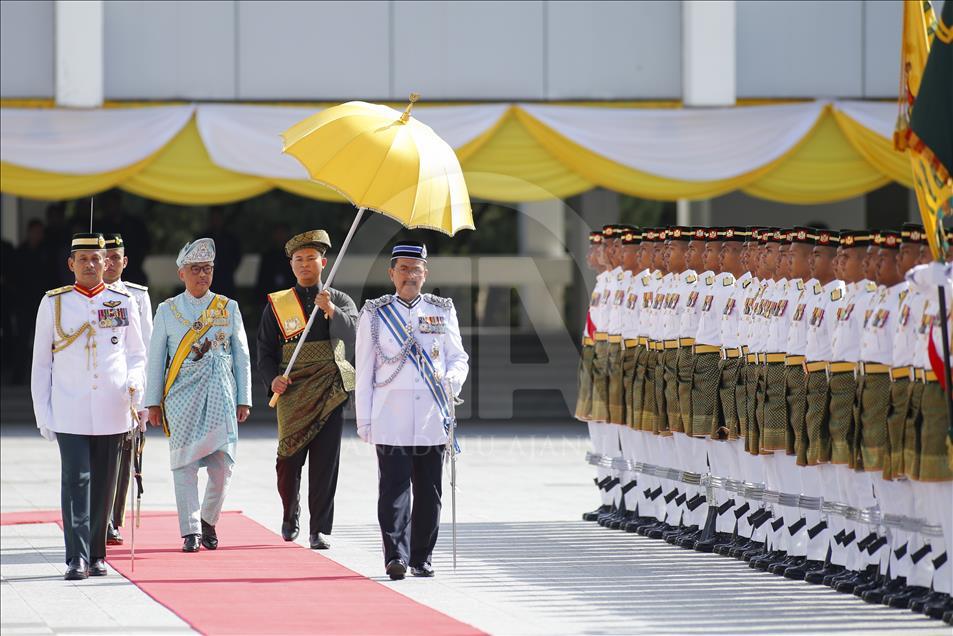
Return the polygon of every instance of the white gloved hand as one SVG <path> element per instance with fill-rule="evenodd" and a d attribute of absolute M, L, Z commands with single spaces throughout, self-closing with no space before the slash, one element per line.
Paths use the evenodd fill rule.
<path fill-rule="evenodd" d="M 922 286 L 938 287 L 950 284 L 950 267 L 948 264 L 935 261 L 924 265 L 917 266 L 908 271 L 906 275 L 907 280 L 915 284 Z"/>
<path fill-rule="evenodd" d="M 141 433 L 145 433 L 148 420 L 148 410 L 142 410 L 138 411 L 138 415 L 139 423 L 138 428 Z"/>
<path fill-rule="evenodd" d="M 56 436 L 55 432 L 54 432 L 49 429 L 44 427 L 40 427 L 39 430 L 42 437 L 51 442 L 56 440 Z"/>
<path fill-rule="evenodd" d="M 357 431 L 358 435 L 363 441 L 367 443 L 371 443 L 371 427 L 368 423 L 367 425 L 357 427 Z"/>

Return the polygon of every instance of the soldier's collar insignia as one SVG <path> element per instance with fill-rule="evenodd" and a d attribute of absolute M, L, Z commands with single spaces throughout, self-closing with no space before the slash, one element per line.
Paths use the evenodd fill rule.
<path fill-rule="evenodd" d="M 831 292 L 831 301 L 835 301 L 839 300 L 842 296 L 842 290 L 839 288 L 835 289 Z"/>

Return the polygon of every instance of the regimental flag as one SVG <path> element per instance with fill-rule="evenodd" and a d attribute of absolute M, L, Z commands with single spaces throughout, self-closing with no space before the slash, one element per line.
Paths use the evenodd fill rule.
<path fill-rule="evenodd" d="M 901 88 L 898 100 L 899 113 L 894 138 L 895 148 L 900 152 L 906 151 L 910 159 L 918 202 L 933 257 L 940 261 L 948 243 L 943 228 L 943 217 L 950 215 L 953 198 L 953 119 L 953 84 L 950 80 L 953 75 L 953 2 L 946 1 L 939 21 L 929 0 L 908 0 L 904 2 L 903 31 L 901 54 Z"/>

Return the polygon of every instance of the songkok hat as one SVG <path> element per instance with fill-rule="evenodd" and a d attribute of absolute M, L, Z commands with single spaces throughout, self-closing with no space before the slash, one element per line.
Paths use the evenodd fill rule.
<path fill-rule="evenodd" d="M 855 248 L 867 248 L 873 241 L 873 236 L 868 230 L 840 230 L 840 246 L 846 249 Z"/>
<path fill-rule="evenodd" d="M 880 230 L 874 236 L 874 242 L 878 247 L 886 249 L 896 250 L 900 247 L 902 240 L 900 232 L 893 230 Z"/>
<path fill-rule="evenodd" d="M 622 234 L 621 241 L 623 245 L 635 245 L 641 243 L 643 236 L 641 229 L 633 228 Z"/>
<path fill-rule="evenodd" d="M 104 234 L 105 244 L 105 249 L 117 249 L 124 248 L 124 242 L 121 235 L 116 233 L 111 234 Z"/>
<path fill-rule="evenodd" d="M 926 234 L 923 226 L 915 223 L 904 223 L 901 230 L 902 243 L 923 244 L 927 244 L 928 243 Z"/>
<path fill-rule="evenodd" d="M 394 245 L 392 250 L 391 259 L 404 258 L 409 258 L 419 260 L 426 262 L 427 258 L 427 251 L 426 247 L 422 242 L 414 241 L 401 241 Z"/>
<path fill-rule="evenodd" d="M 291 257 L 295 251 L 307 247 L 314 248 L 323 253 L 331 248 L 331 242 L 328 233 L 324 230 L 311 230 L 293 236 L 285 245 L 285 250 L 286 256 Z"/>
<path fill-rule="evenodd" d="M 592 231 L 589 235 L 589 243 L 593 245 L 601 244 L 603 241 L 603 235 L 602 231 Z"/>
<path fill-rule="evenodd" d="M 700 241 L 707 241 L 708 232 L 707 228 L 701 227 L 694 227 L 692 235 L 691 240 Z"/>
<path fill-rule="evenodd" d="M 726 227 L 720 229 L 718 233 L 719 240 L 726 242 L 745 242 L 751 235 L 750 231 L 746 228 L 740 227 Z"/>
<path fill-rule="evenodd" d="M 694 232 L 693 228 L 684 226 L 673 226 L 668 231 L 668 238 L 671 240 L 679 240 L 688 241 L 692 239 Z"/>
<path fill-rule="evenodd" d="M 794 243 L 808 244 L 813 245 L 816 239 L 816 230 L 808 227 L 795 227 L 791 235 L 791 242 Z"/>
<path fill-rule="evenodd" d="M 177 268 L 181 268 L 186 265 L 195 263 L 214 262 L 215 256 L 215 244 L 213 239 L 209 238 L 201 238 L 186 244 L 180 251 L 176 259 Z"/>
<path fill-rule="evenodd" d="M 816 231 L 815 245 L 823 247 L 832 247 L 836 248 L 840 244 L 839 236 L 839 232 L 824 229 Z"/>
<path fill-rule="evenodd" d="M 78 233 L 73 235 L 71 242 L 71 251 L 86 250 L 100 250 L 105 249 L 106 241 L 101 233 Z"/>

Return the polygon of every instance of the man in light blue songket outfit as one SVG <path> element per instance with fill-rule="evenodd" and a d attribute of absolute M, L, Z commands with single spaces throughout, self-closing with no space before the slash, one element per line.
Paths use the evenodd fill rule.
<path fill-rule="evenodd" d="M 145 403 L 149 408 L 149 421 L 154 426 L 162 425 L 169 438 L 170 458 L 184 552 L 197 552 L 200 545 L 215 550 L 218 542 L 215 526 L 219 519 L 236 455 L 238 423 L 247 420 L 251 405 L 251 374 L 249 350 L 239 307 L 235 301 L 210 291 L 214 269 L 215 245 L 213 239 L 203 238 L 184 245 L 177 258 L 178 273 L 187 290 L 161 303 L 157 309 L 149 349 Z M 199 500 L 197 470 L 206 467 L 208 479 L 204 500 Z"/>

